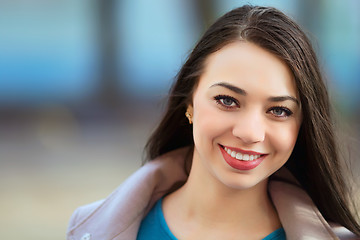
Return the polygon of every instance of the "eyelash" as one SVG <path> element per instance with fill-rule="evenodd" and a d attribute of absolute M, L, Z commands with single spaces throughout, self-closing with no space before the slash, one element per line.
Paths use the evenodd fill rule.
<path fill-rule="evenodd" d="M 216 103 L 220 105 L 222 107 L 228 109 L 232 109 L 240 106 L 239 102 L 234 98 L 228 95 L 218 95 L 214 97 L 214 100 L 216 100 Z M 285 118 L 290 117 L 293 113 L 290 109 L 284 106 L 273 106 L 275 107 L 271 107 L 267 112 L 268 114 L 269 112 L 271 113 L 277 118 Z M 275 110 L 279 110 L 283 111 L 284 114 L 285 112 L 285 116 L 282 116 L 274 114 L 275 113 L 271 112 Z M 237 105 L 235 106 L 225 105 L 223 101 L 226 100 L 231 100 L 233 104 L 234 103 Z"/>
<path fill-rule="evenodd" d="M 216 100 L 216 103 L 223 107 L 227 109 L 231 109 L 235 107 L 233 106 L 225 105 L 223 102 L 224 99 L 229 100 L 233 101 L 232 102 L 236 104 L 236 107 L 239 107 L 239 102 L 234 98 L 230 96 L 226 95 L 218 95 L 214 97 L 214 100 Z"/>
<path fill-rule="evenodd" d="M 289 117 L 294 113 L 291 110 L 286 107 L 282 106 L 276 106 L 271 108 L 267 111 L 270 112 L 276 110 L 280 110 L 284 112 L 285 114 L 285 116 L 280 116 L 273 113 L 272 113 L 275 117 L 280 118 L 285 118 Z"/>

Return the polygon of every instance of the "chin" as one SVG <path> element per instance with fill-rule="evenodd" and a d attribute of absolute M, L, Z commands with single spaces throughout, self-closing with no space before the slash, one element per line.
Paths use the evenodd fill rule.
<path fill-rule="evenodd" d="M 238 190 L 247 190 L 252 189 L 252 188 L 261 186 L 263 184 L 267 184 L 267 178 L 263 179 L 254 179 L 254 176 L 247 175 L 243 175 L 239 176 L 240 175 L 236 176 L 227 176 L 222 178 L 218 177 L 218 178 L 222 184 L 231 189 Z M 234 173 L 237 174 L 239 173 Z"/>

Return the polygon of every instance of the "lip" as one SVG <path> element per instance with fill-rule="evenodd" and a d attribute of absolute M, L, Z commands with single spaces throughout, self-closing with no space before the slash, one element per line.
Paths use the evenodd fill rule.
<path fill-rule="evenodd" d="M 258 152 L 245 150 L 239 148 L 235 148 L 226 146 L 220 145 L 223 149 L 225 147 L 233 151 L 239 152 L 243 154 L 256 155 L 264 155 L 266 154 Z"/>
<path fill-rule="evenodd" d="M 232 157 L 225 151 L 224 146 L 220 145 L 219 146 L 220 150 L 226 163 L 231 167 L 238 170 L 250 170 L 255 168 L 265 159 L 268 154 L 259 153 L 259 152 L 250 151 L 246 151 L 241 149 L 229 147 L 225 147 L 232 150 L 233 151 L 239 152 L 243 154 L 257 155 L 261 155 L 260 157 L 254 160 L 248 161 L 239 160 Z"/>

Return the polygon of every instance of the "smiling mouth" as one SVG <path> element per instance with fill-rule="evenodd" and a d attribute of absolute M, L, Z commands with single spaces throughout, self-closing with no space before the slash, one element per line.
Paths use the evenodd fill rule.
<path fill-rule="evenodd" d="M 252 161 L 257 159 L 267 154 L 259 154 L 261 153 L 254 154 L 256 153 L 251 154 L 250 152 L 244 153 L 246 152 L 241 152 L 232 150 L 224 146 L 220 145 L 225 151 L 228 155 L 235 159 L 243 161 Z"/>

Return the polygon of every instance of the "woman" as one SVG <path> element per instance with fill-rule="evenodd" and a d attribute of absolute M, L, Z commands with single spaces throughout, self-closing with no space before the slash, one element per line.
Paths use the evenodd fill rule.
<path fill-rule="evenodd" d="M 69 225 L 68 239 L 286 239 L 310 239 L 358 239 L 360 227 L 351 211 L 349 193 L 343 178 L 333 134 L 328 95 L 321 76 L 315 54 L 308 39 L 296 23 L 274 8 L 243 6 L 227 13 L 211 26 L 198 43 L 183 66 L 171 91 L 167 110 L 162 120 L 147 144 L 148 159 L 152 159 L 134 174 L 106 199 L 80 208 L 73 215 Z"/>

